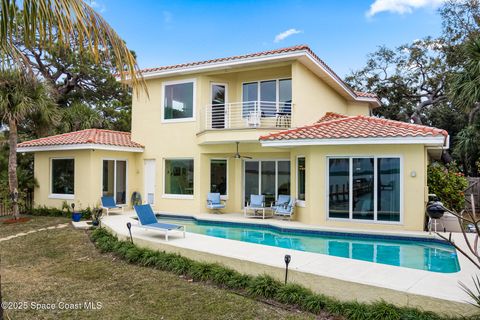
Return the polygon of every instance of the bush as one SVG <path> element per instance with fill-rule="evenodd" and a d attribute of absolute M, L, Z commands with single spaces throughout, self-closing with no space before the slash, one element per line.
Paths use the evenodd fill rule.
<path fill-rule="evenodd" d="M 182 275 L 189 276 L 198 281 L 207 281 L 216 285 L 245 292 L 254 297 L 273 299 L 281 303 L 291 305 L 308 312 L 319 314 L 324 311 L 349 319 L 368 320 L 395 320 L 399 319 L 412 320 L 416 319 L 425 320 L 453 319 L 440 316 L 434 313 L 406 307 L 400 307 L 381 301 L 370 304 L 355 302 L 344 302 L 318 294 L 298 284 L 284 284 L 267 275 L 253 276 L 244 275 L 218 264 L 212 263 L 199 262 L 173 253 L 169 253 L 140 248 L 128 241 L 120 241 L 103 228 L 98 228 L 91 233 L 91 239 L 102 252 L 110 252 L 119 256 L 131 263 L 152 267 Z"/>
<path fill-rule="evenodd" d="M 32 208 L 30 211 L 30 215 L 37 216 L 61 217 L 65 217 L 70 218 L 72 214 L 72 213 L 71 209 L 67 206 L 62 209 L 51 207 L 44 206 L 40 206 L 36 208 Z M 85 209 L 81 210 L 80 211 L 82 215 L 82 219 L 87 220 L 91 219 L 92 217 L 92 210 L 89 206 Z"/>
<path fill-rule="evenodd" d="M 455 163 L 448 164 L 447 166 L 444 166 L 439 163 L 432 163 L 428 168 L 427 185 L 428 183 L 429 193 L 433 193 L 437 195 L 444 206 L 452 210 L 459 212 L 464 209 L 465 199 L 464 191 L 468 186 L 468 181 L 459 170 Z"/>

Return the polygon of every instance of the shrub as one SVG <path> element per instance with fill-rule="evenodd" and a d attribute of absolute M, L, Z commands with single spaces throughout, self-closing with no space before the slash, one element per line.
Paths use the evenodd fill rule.
<path fill-rule="evenodd" d="M 30 211 L 30 215 L 37 216 L 61 217 L 65 217 L 70 218 L 72 214 L 70 207 L 67 205 L 68 206 L 63 206 L 63 209 L 53 208 L 55 207 L 40 206 L 36 208 L 32 208 Z M 88 220 L 92 218 L 92 210 L 89 206 L 85 209 L 81 210 L 80 211 L 82 215 L 82 219 L 84 219 Z"/>
<path fill-rule="evenodd" d="M 370 304 L 355 302 L 344 302 L 318 294 L 298 284 L 284 284 L 267 275 L 261 275 L 255 277 L 241 274 L 236 271 L 214 263 L 199 262 L 173 253 L 169 253 L 140 248 L 128 241 L 120 241 L 103 228 L 98 228 L 91 233 L 91 239 L 100 250 L 113 253 L 125 259 L 131 263 L 136 263 L 140 265 L 153 267 L 183 275 L 187 275 L 199 281 L 210 281 L 217 285 L 245 292 L 254 297 L 273 299 L 281 303 L 287 304 L 318 315 L 323 311 L 349 319 L 368 320 L 394 320 L 398 319 L 407 320 L 431 320 L 452 319 L 442 317 L 434 313 L 406 307 L 400 307 L 381 301 Z"/>
<path fill-rule="evenodd" d="M 459 212 L 464 209 L 465 200 L 464 191 L 468 185 L 468 181 L 459 170 L 455 163 L 448 164 L 447 166 L 444 166 L 439 163 L 432 163 L 428 168 L 427 185 L 428 183 L 429 193 L 435 193 L 443 203 L 445 207 Z"/>

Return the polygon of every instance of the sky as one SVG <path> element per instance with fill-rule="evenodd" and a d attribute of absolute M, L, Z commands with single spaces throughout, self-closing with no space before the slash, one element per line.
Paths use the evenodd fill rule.
<path fill-rule="evenodd" d="M 299 44 L 306 44 L 335 71 L 342 77 L 364 66 L 368 53 L 375 51 L 378 46 L 383 45 L 394 47 L 428 36 L 438 36 L 441 31 L 441 21 L 437 11 L 443 0 L 356 0 L 278 1 L 246 0 L 242 1 L 228 0 L 206 1 L 118 0 L 90 0 L 90 4 L 98 11 L 126 42 L 129 48 L 136 52 L 139 66 L 145 68 L 224 57 L 286 47 Z"/>

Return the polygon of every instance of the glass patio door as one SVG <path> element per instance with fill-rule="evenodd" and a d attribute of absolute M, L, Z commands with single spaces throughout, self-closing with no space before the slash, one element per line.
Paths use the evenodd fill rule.
<path fill-rule="evenodd" d="M 115 198 L 116 204 L 126 204 L 126 200 L 127 168 L 127 162 L 124 160 L 103 160 L 102 173 L 103 173 L 102 190 L 102 196 L 111 196 Z"/>
<path fill-rule="evenodd" d="M 266 206 L 270 206 L 271 203 L 277 199 L 278 195 L 290 195 L 290 160 L 246 160 L 244 164 L 244 202 L 245 204 L 250 201 L 250 195 L 255 194 L 261 194 L 265 196 Z"/>
<path fill-rule="evenodd" d="M 226 84 L 212 84 L 212 111 L 211 120 L 212 128 L 221 128 L 219 129 L 225 128 L 226 96 L 227 92 L 226 91 Z"/>

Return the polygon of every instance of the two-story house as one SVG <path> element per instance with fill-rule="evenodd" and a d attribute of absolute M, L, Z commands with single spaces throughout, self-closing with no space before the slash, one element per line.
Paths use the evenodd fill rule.
<path fill-rule="evenodd" d="M 305 45 L 288 48 L 212 60 L 142 70 L 148 89 L 148 95 L 142 91 L 133 97 L 131 134 L 97 129 L 79 131 L 20 143 L 18 152 L 35 152 L 35 176 L 40 184 L 35 190 L 35 205 L 60 206 L 64 201 L 73 202 L 82 207 L 97 206 L 102 195 L 113 195 L 118 204 L 129 206 L 132 193 L 137 192 L 158 211 L 176 213 L 195 214 L 208 212 L 206 202 L 208 192 L 220 192 L 227 204 L 225 212 L 240 212 L 252 194 L 263 194 L 269 203 L 283 193 L 298 199 L 295 219 L 305 223 L 336 227 L 385 228 L 393 229 L 424 230 L 424 207 L 427 199 L 426 168 L 430 157 L 439 157 L 448 143 L 448 135 L 444 130 L 372 117 L 372 110 L 381 104 L 375 95 L 354 91 Z"/>

